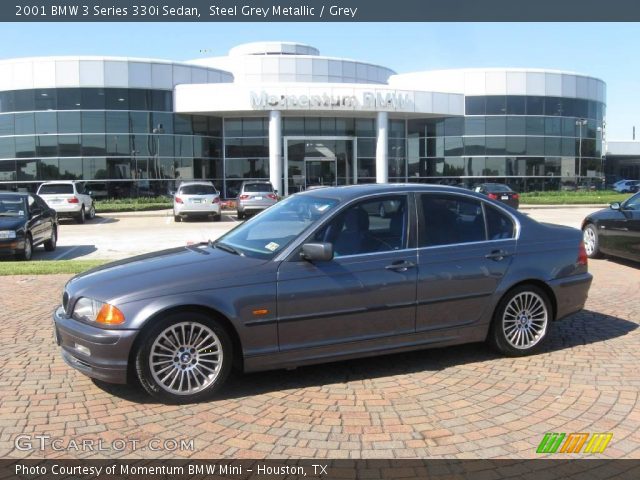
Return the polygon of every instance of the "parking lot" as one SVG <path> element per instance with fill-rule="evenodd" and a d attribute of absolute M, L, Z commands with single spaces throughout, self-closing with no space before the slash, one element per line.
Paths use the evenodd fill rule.
<path fill-rule="evenodd" d="M 34 251 L 34 260 L 43 259 L 120 259 L 135 255 L 173 247 L 215 239 L 239 223 L 234 211 L 224 213 L 220 222 L 195 219 L 178 223 L 174 222 L 171 210 L 155 212 L 127 213 L 118 215 L 112 214 L 99 216 L 83 225 L 77 224 L 73 220 L 63 219 L 60 224 L 58 247 L 54 252 L 47 252 L 41 247 Z M 537 220 L 580 228 L 582 219 L 597 208 L 532 208 L 521 210 Z"/>
<path fill-rule="evenodd" d="M 158 405 L 135 386 L 111 386 L 94 382 L 64 364 L 52 339 L 51 314 L 70 275 L 2 277 L 0 287 L 5 323 L 0 342 L 0 386 L 4 392 L 0 412 L 0 455 L 9 457 L 86 458 L 220 457 L 235 458 L 412 458 L 419 457 L 500 458 L 532 458 L 545 432 L 613 432 L 613 438 L 602 458 L 640 458 L 640 373 L 639 369 L 640 277 L 638 265 L 614 260 L 594 260 L 589 263 L 595 278 L 585 310 L 553 325 L 546 349 L 536 356 L 514 359 L 497 356 L 481 344 L 439 349 L 247 375 L 235 374 L 222 392 L 213 401 L 189 406 Z M 62 258 L 113 258 L 213 238 L 235 225 L 235 217 L 226 216 L 222 222 L 192 222 L 175 224 L 171 216 L 103 217 L 81 226 L 66 221 L 61 228 L 61 247 L 54 254 Z M 532 216 L 575 226 L 591 209 L 529 210 Z M 17 434 L 29 435 L 35 448 L 19 450 L 15 443 Z M 192 441 L 191 448 L 173 449 L 172 440 Z M 102 445 L 101 449 L 75 448 L 82 440 Z M 51 439 L 42 450 L 34 435 L 44 435 Z"/>

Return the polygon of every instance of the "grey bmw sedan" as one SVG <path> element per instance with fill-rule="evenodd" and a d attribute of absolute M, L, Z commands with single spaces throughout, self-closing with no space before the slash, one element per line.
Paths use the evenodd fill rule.
<path fill-rule="evenodd" d="M 66 362 L 86 375 L 109 382 L 124 383 L 137 379 L 150 394 L 166 402 L 193 402 L 207 398 L 223 385 L 232 367 L 248 372 L 465 343 L 485 341 L 506 356 L 522 356 L 542 349 L 553 322 L 582 309 L 592 280 L 580 230 L 543 224 L 485 196 L 453 187 L 395 184 L 324 188 L 290 196 L 215 241 L 157 252 L 105 265 L 72 278 L 65 287 L 61 305 L 54 312 L 55 335 Z M 381 204 L 389 207 L 380 215 Z"/>

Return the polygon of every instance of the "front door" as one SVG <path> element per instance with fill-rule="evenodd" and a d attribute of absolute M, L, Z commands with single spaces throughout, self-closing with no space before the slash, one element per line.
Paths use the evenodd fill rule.
<path fill-rule="evenodd" d="M 305 160 L 305 188 L 321 186 L 336 186 L 336 158 L 332 159 L 325 159 L 321 160 L 309 159 Z"/>
<path fill-rule="evenodd" d="M 395 195 L 379 197 L 356 203 L 343 209 L 325 226 L 311 236 L 307 241 L 333 243 L 335 255 L 334 260 L 314 263 L 302 260 L 297 254 L 280 265 L 278 275 L 278 316 L 280 351 L 287 351 L 370 340 L 411 333 L 415 331 L 416 267 L 416 250 L 410 247 L 408 235 L 410 220 L 409 195 Z M 381 204 L 385 204 L 385 216 L 380 216 Z M 354 343 L 347 350 L 358 347 Z"/>

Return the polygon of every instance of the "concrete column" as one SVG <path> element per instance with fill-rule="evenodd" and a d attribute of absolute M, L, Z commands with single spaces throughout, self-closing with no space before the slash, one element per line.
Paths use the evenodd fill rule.
<path fill-rule="evenodd" d="M 388 183 L 388 112 L 377 112 L 377 132 L 376 155 L 376 183 Z"/>
<path fill-rule="evenodd" d="M 282 184 L 282 159 L 281 155 L 282 147 L 281 111 L 269 111 L 269 172 L 270 182 L 280 195 L 284 195 L 284 192 Z"/>

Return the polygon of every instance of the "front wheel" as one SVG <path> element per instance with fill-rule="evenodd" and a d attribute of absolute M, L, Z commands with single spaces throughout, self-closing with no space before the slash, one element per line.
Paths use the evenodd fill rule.
<path fill-rule="evenodd" d="M 18 256 L 19 259 L 27 261 L 31 260 L 33 251 L 33 243 L 32 238 L 30 234 L 28 234 L 25 239 L 24 245 L 24 249 Z"/>
<path fill-rule="evenodd" d="M 166 403 L 191 403 L 205 400 L 215 393 L 225 381 L 231 369 L 233 356 L 231 339 L 220 323 L 200 313 L 189 313 L 170 314 L 157 323 L 145 337 L 136 355 L 136 372 L 141 384 L 148 393 Z"/>
<path fill-rule="evenodd" d="M 583 230 L 583 240 L 585 247 L 586 254 L 590 258 L 598 258 L 602 256 L 599 247 L 599 240 L 597 231 L 595 225 L 591 224 L 587 224 Z"/>
<path fill-rule="evenodd" d="M 547 294 L 538 287 L 531 285 L 524 285 L 509 291 L 500 302 L 495 312 L 487 340 L 493 348 L 504 355 L 513 357 L 528 355 L 536 352 L 542 347 L 547 337 L 549 325 L 552 319 L 552 312 Z"/>

